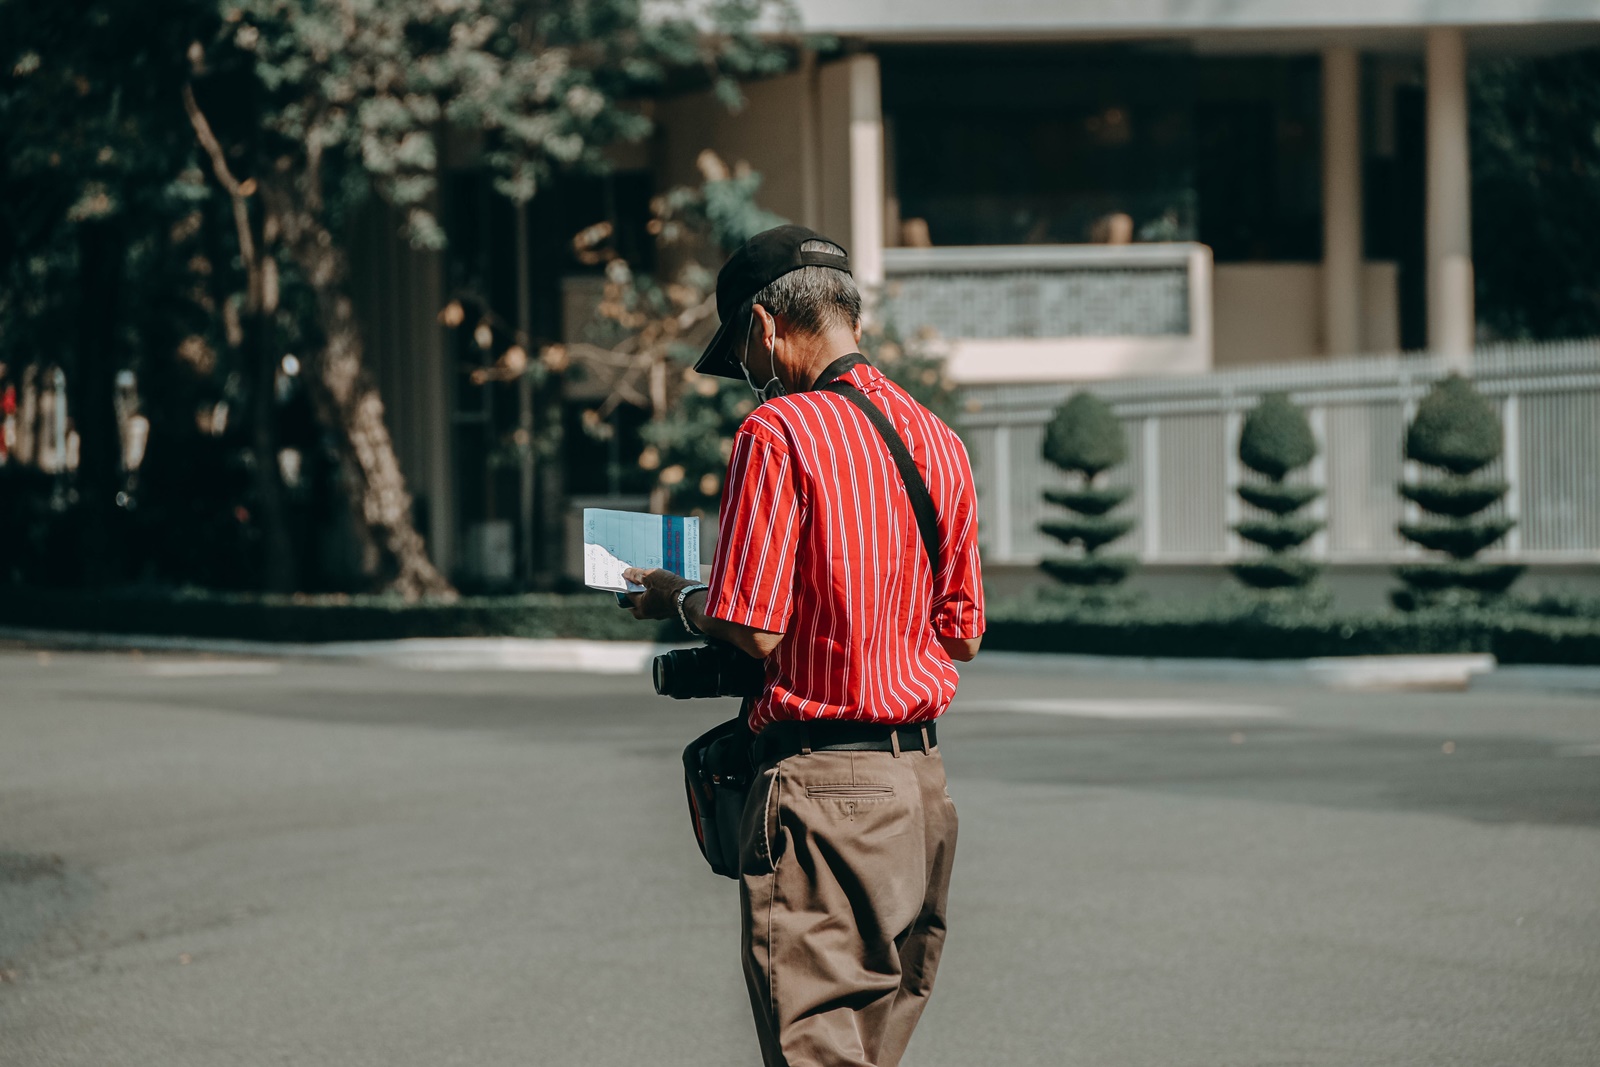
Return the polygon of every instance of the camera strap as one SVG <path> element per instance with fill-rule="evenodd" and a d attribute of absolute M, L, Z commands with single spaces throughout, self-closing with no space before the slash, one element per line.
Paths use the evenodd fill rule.
<path fill-rule="evenodd" d="M 939 575 L 941 564 L 940 545 L 936 510 L 925 482 L 902 438 L 885 413 L 852 383 L 838 379 L 855 365 L 868 364 L 867 360 L 858 354 L 840 358 L 829 366 L 817 380 L 826 384 L 812 386 L 814 391 L 825 391 L 841 396 L 858 407 L 873 425 L 888 448 L 903 481 L 934 576 Z"/>

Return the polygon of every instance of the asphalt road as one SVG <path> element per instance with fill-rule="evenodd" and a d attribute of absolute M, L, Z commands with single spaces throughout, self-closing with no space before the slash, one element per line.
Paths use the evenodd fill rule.
<path fill-rule="evenodd" d="M 758 1062 L 737 960 L 736 889 L 702 869 L 681 810 L 678 751 L 691 735 L 728 713 L 723 705 L 659 701 L 640 677 L 411 671 L 363 666 L 0 650 L 0 1064 L 21 1065 L 732 1065 Z M 1600 1063 L 1600 701 L 1578 695 L 1503 693 L 1353 695 L 1275 685 L 1097 677 L 980 656 L 941 731 L 962 825 L 944 970 L 907 1065 L 1217 1065 L 1589 1065 Z"/>

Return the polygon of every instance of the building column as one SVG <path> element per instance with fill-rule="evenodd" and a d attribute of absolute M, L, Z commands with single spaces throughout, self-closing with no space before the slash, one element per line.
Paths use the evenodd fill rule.
<path fill-rule="evenodd" d="M 1470 234 L 1470 181 L 1464 36 L 1459 29 L 1437 28 L 1428 30 L 1426 50 L 1427 79 L 1426 150 L 1426 232 L 1427 334 L 1428 348 L 1462 370 L 1469 370 L 1475 330 L 1474 289 Z"/>
<path fill-rule="evenodd" d="M 1360 125 L 1360 57 L 1354 48 L 1345 46 L 1327 47 L 1322 56 L 1324 258 L 1322 267 L 1324 352 L 1332 357 L 1361 351 L 1362 317 L 1362 179 Z"/>
<path fill-rule="evenodd" d="M 851 257 L 853 272 L 859 283 L 873 288 L 882 284 L 883 276 L 884 201 L 885 197 L 884 138 L 881 102 L 880 68 L 876 56 L 858 55 L 850 59 L 850 168 Z"/>
<path fill-rule="evenodd" d="M 799 77 L 803 95 L 800 108 L 798 137 L 800 141 L 802 224 L 819 232 L 823 229 L 821 200 L 821 152 L 820 89 L 816 51 L 810 48 L 802 50 Z"/>
<path fill-rule="evenodd" d="M 880 72 L 876 56 L 859 54 L 818 67 L 821 232 L 846 244 L 856 281 L 865 289 L 875 289 L 883 282 L 885 171 Z"/>

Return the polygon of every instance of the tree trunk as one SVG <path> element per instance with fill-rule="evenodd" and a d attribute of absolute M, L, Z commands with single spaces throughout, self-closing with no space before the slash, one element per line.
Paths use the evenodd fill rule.
<path fill-rule="evenodd" d="M 257 509 L 254 525 L 263 535 L 263 587 L 270 592 L 291 592 L 295 583 L 295 562 L 278 455 L 276 396 L 277 348 L 273 342 L 273 322 L 279 300 L 278 267 L 272 248 L 278 236 L 277 220 L 268 212 L 262 220 L 261 240 L 258 246 L 248 203 L 256 187 L 255 181 L 240 182 L 229 167 L 224 149 L 216 137 L 190 85 L 183 86 L 183 104 L 200 143 L 212 161 L 214 174 L 230 198 L 240 256 L 247 275 L 246 307 L 241 338 L 243 362 L 250 376 L 251 423 L 251 450 Z"/>
<path fill-rule="evenodd" d="M 390 590 L 412 599 L 422 596 L 453 597 L 456 592 L 427 556 L 425 542 L 413 526 L 411 498 L 383 417 L 384 407 L 374 382 L 363 366 L 363 346 L 352 303 L 345 290 L 347 260 L 332 234 L 312 212 L 293 205 L 280 188 L 273 206 L 288 250 L 316 296 L 322 346 L 307 375 L 322 421 L 336 432 L 368 572 Z"/>

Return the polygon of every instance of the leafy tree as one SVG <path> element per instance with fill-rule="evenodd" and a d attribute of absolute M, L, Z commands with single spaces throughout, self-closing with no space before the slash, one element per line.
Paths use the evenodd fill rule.
<path fill-rule="evenodd" d="M 186 72 L 182 53 L 190 40 L 218 24 L 215 5 L 204 0 L 156 0 L 143 4 L 0 4 L 0 378 L 27 394 L 59 367 L 65 374 L 80 460 L 75 472 L 40 478 L 17 462 L 0 472 L 32 531 L 27 540 L 50 551 L 7 553 L 6 565 L 32 581 L 105 583 L 139 574 L 141 531 L 164 504 L 157 493 L 133 492 L 133 476 L 123 472 L 114 381 L 121 370 L 137 371 L 144 388 L 139 413 L 163 441 L 181 440 L 179 447 L 147 456 L 157 466 L 163 454 L 193 456 L 215 442 L 196 427 L 197 412 L 225 399 L 231 366 L 219 311 L 232 284 L 231 249 L 216 244 L 206 222 L 215 205 L 203 176 L 193 165 L 197 147 L 177 101 Z M 161 539 L 177 558 L 196 564 L 244 551 L 243 529 L 232 515 L 247 503 L 230 486 L 209 482 L 182 487 L 195 503 L 209 498 L 217 525 L 206 530 L 173 528 Z M 156 505 L 135 512 L 117 502 L 136 499 Z"/>
<path fill-rule="evenodd" d="M 217 177 L 233 201 L 240 247 L 250 276 L 249 310 L 270 319 L 280 290 L 277 274 L 292 272 L 309 293 L 315 331 L 307 377 L 323 421 L 335 429 L 371 568 L 394 589 L 408 596 L 451 592 L 428 558 L 411 521 L 411 502 L 382 417 L 383 404 L 363 363 L 362 342 L 346 287 L 348 261 L 337 234 L 352 205 L 371 190 L 404 212 L 410 239 L 421 247 L 438 247 L 445 237 L 428 207 L 438 182 L 437 132 L 448 126 L 478 137 L 498 190 L 518 203 L 528 201 L 558 167 L 603 168 L 605 146 L 645 136 L 650 120 L 629 101 L 679 67 L 709 71 L 723 95 L 737 96 L 734 76 L 776 69 L 784 58 L 755 37 L 756 21 L 774 12 L 765 0 L 729 0 L 705 9 L 688 4 L 617 0 L 547 4 L 521 0 L 223 0 L 220 30 L 188 46 L 194 75 L 182 103 Z"/>
<path fill-rule="evenodd" d="M 609 413 L 621 403 L 648 409 L 652 417 L 643 434 L 647 445 L 637 462 L 654 476 L 653 509 L 703 515 L 716 513 L 735 430 L 756 405 L 746 382 L 696 374 L 691 368 L 716 327 L 715 274 L 728 254 L 754 234 L 786 221 L 756 203 L 761 177 L 742 164 L 732 169 L 712 152 L 700 156 L 701 185 L 674 189 L 656 199 L 651 229 L 682 264 L 669 279 L 638 272 L 608 248 L 609 231 L 603 228 L 580 235 L 581 245 L 605 263 L 607 280 L 597 335 L 591 343 L 564 347 L 563 355 L 610 384 L 607 398 L 584 419 L 591 433 L 610 433 Z M 862 335 L 862 353 L 924 405 L 951 422 L 954 392 L 938 361 L 918 341 L 904 342 L 890 323 L 868 318 Z"/>
<path fill-rule="evenodd" d="M 1245 417 L 1237 450 L 1242 464 L 1268 479 L 1264 483 L 1243 483 L 1236 490 L 1247 504 L 1267 512 L 1270 517 L 1243 520 L 1234 527 L 1241 537 L 1268 550 L 1265 556 L 1232 565 L 1230 569 L 1241 582 L 1254 589 L 1300 589 L 1312 583 L 1320 570 L 1314 563 L 1291 553 L 1323 527 L 1321 522 L 1295 515 L 1322 492 L 1315 487 L 1285 484 L 1286 475 L 1310 463 L 1319 448 L 1305 414 L 1283 394 L 1267 394 Z"/>
<path fill-rule="evenodd" d="M 1098 483 L 1104 472 L 1126 460 L 1127 448 L 1124 427 L 1107 403 L 1089 391 L 1079 391 L 1058 407 L 1046 429 L 1042 452 L 1045 459 L 1062 470 L 1077 475 L 1079 484 L 1068 491 L 1045 490 L 1044 500 L 1073 512 L 1073 518 L 1046 520 L 1039 525 L 1042 532 L 1065 544 L 1082 548 L 1078 556 L 1044 559 L 1040 567 L 1059 581 L 1073 586 L 1104 586 L 1120 584 L 1135 567 L 1132 556 L 1102 554 L 1100 549 L 1126 535 L 1135 524 L 1133 519 L 1110 514 L 1132 491 L 1126 487 L 1111 487 Z"/>
<path fill-rule="evenodd" d="M 684 0 L 561 0 L 157 0 L 143 4 L 0 5 L 0 138 L 4 138 L 0 224 L 0 352 L 54 362 L 64 336 L 84 335 L 66 354 L 129 351 L 89 332 L 116 322 L 125 342 L 136 321 L 146 332 L 132 349 L 171 357 L 140 368 L 153 427 L 152 454 L 168 454 L 211 402 L 236 399 L 229 434 L 242 427 L 253 498 L 226 509 L 265 532 L 266 585 L 289 581 L 274 511 L 282 511 L 273 398 L 280 352 L 300 352 L 320 420 L 332 429 L 373 578 L 409 595 L 448 592 L 411 525 L 409 497 L 382 420 L 382 402 L 363 366 L 361 344 L 346 288 L 345 221 L 359 200 L 374 193 L 403 211 L 412 241 L 436 248 L 444 236 L 429 210 L 437 183 L 439 134 L 461 131 L 493 171 L 502 194 L 526 202 L 558 168 L 600 168 L 608 145 L 645 136 L 651 125 L 638 101 L 674 70 L 710 82 L 726 100 L 738 99 L 736 77 L 779 69 L 786 56 L 757 37 L 754 27 L 787 21 L 779 0 L 729 0 L 707 8 Z M 75 402 L 88 461 L 113 434 L 100 431 L 108 404 Z M 109 376 L 99 367 L 71 378 L 104 399 Z M 121 315 L 85 315 L 80 305 L 120 294 Z M 85 462 L 78 480 L 87 489 L 104 462 Z"/>
<path fill-rule="evenodd" d="M 1538 339 L 1600 335 L 1600 243 L 1593 239 L 1600 230 L 1600 50 L 1592 49 L 1562 55 L 1475 61 L 1471 76 L 1471 137 L 1473 221 L 1479 323 L 1501 337 Z"/>
<path fill-rule="evenodd" d="M 1440 561 L 1399 567 L 1397 573 L 1406 587 L 1393 595 L 1397 606 L 1408 610 L 1426 606 L 1481 602 L 1505 592 L 1525 568 L 1511 564 L 1485 564 L 1474 561 L 1476 554 L 1502 538 L 1515 523 L 1506 517 L 1474 518 L 1497 502 L 1507 490 L 1505 483 L 1476 480 L 1470 477 L 1501 456 L 1504 432 L 1492 406 L 1466 379 L 1453 375 L 1436 385 L 1420 403 L 1405 440 L 1406 457 L 1442 472 L 1430 481 L 1400 485 L 1400 493 L 1433 517 L 1419 523 L 1401 523 L 1398 530 L 1406 539 L 1450 558 Z"/>

